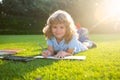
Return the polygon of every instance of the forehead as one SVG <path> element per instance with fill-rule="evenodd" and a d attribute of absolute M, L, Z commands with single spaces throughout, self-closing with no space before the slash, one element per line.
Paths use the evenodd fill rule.
<path fill-rule="evenodd" d="M 57 24 L 52 24 L 52 26 L 55 26 L 62 27 L 60 26 L 65 27 L 65 24 L 61 23 L 55 23 Z"/>

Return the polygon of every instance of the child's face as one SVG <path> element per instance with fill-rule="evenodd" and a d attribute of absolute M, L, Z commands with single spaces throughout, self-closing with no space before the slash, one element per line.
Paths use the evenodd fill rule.
<path fill-rule="evenodd" d="M 52 31 L 53 35 L 58 39 L 61 39 L 65 36 L 66 32 L 66 26 L 63 24 L 58 24 L 60 23 L 52 25 Z"/>

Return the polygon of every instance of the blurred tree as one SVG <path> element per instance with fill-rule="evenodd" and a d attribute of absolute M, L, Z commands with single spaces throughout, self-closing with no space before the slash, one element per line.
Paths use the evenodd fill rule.
<path fill-rule="evenodd" d="M 4 27 L 5 25 L 8 30 L 10 27 L 11 31 L 13 29 L 18 29 L 16 30 L 20 29 L 19 26 L 21 25 L 21 29 L 22 29 L 22 26 L 24 30 L 27 29 L 27 30 L 32 28 L 32 26 L 34 26 L 33 28 L 37 30 L 42 30 L 42 27 L 40 27 L 40 25 L 43 26 L 44 28 L 44 25 L 49 15 L 53 13 L 55 11 L 59 9 L 65 10 L 69 12 L 75 21 L 76 22 L 85 23 L 85 27 L 88 24 L 89 25 L 87 21 L 92 16 L 93 19 L 92 10 L 92 6 L 90 5 L 93 5 L 93 1 L 91 0 L 83 1 L 85 0 L 74 0 L 76 1 L 70 0 L 3 0 L 2 9 L 3 9 L 2 14 L 2 16 L 6 16 L 8 20 L 3 20 L 6 19 L 6 18 L 3 19 L 2 24 Z M 30 17 L 32 18 L 32 20 L 28 20 L 23 18 L 24 15 L 25 18 Z M 23 22 L 19 19 L 24 19 Z M 42 24 L 37 25 L 35 24 L 40 23 Z M 6 25 L 5 22 L 8 21 L 8 22 Z M 88 16 L 88 11 L 89 13 L 90 16 Z M 20 24 L 22 24 L 24 25 L 22 25 Z M 29 25 L 29 29 L 28 27 Z M 19 17 L 20 16 L 22 17 Z M 44 23 L 41 23 L 42 22 Z"/>
<path fill-rule="evenodd" d="M 0 25 L 1 27 L 2 25 L 1 30 L 5 31 L 4 30 L 8 31 L 11 30 L 13 31 L 21 29 L 24 30 L 22 31 L 24 34 L 24 31 L 27 32 L 27 33 L 32 32 L 39 32 L 40 29 L 42 33 L 42 29 L 46 23 L 46 21 L 50 14 L 51 14 L 55 11 L 59 9 L 65 10 L 66 11 L 70 13 L 73 18 L 75 22 L 76 23 L 80 22 L 82 26 L 90 28 L 88 27 L 90 27 L 94 25 L 97 21 L 95 17 L 95 13 L 97 5 L 104 1 L 105 0 L 2 0 L 2 3 L 0 3 Z M 32 31 L 33 30 L 35 31 Z"/>

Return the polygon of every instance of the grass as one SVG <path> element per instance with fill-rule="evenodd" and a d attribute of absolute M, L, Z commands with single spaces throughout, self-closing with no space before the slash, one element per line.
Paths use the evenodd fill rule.
<path fill-rule="evenodd" d="M 97 48 L 94 48 L 87 51 L 76 54 L 77 55 L 84 55 L 86 56 L 86 60 L 85 61 L 73 60 L 60 60 L 42 59 L 37 59 L 26 63 L 22 62 L 12 61 L 0 60 L 0 76 L 1 80 L 35 80 L 38 78 L 44 80 L 119 80 L 120 78 L 120 36 L 115 34 L 113 35 L 96 34 L 92 34 L 91 36 L 90 34 L 91 39 L 97 43 Z M 44 35 L 0 35 L 0 49 L 25 49 L 17 54 L 16 55 L 24 56 L 28 56 L 35 55 L 41 53 L 41 48 L 37 45 L 40 44 L 44 45 L 45 48 L 46 46 L 46 42 L 44 37 L 42 36 Z"/>

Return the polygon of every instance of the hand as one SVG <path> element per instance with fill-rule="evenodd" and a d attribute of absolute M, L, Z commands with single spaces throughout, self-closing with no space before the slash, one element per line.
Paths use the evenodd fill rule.
<path fill-rule="evenodd" d="M 55 57 L 60 58 L 64 58 L 66 56 L 66 52 L 64 51 L 59 51 L 55 56 Z"/>
<path fill-rule="evenodd" d="M 51 55 L 51 52 L 49 50 L 45 50 L 42 52 L 42 56 L 46 58 Z"/>

